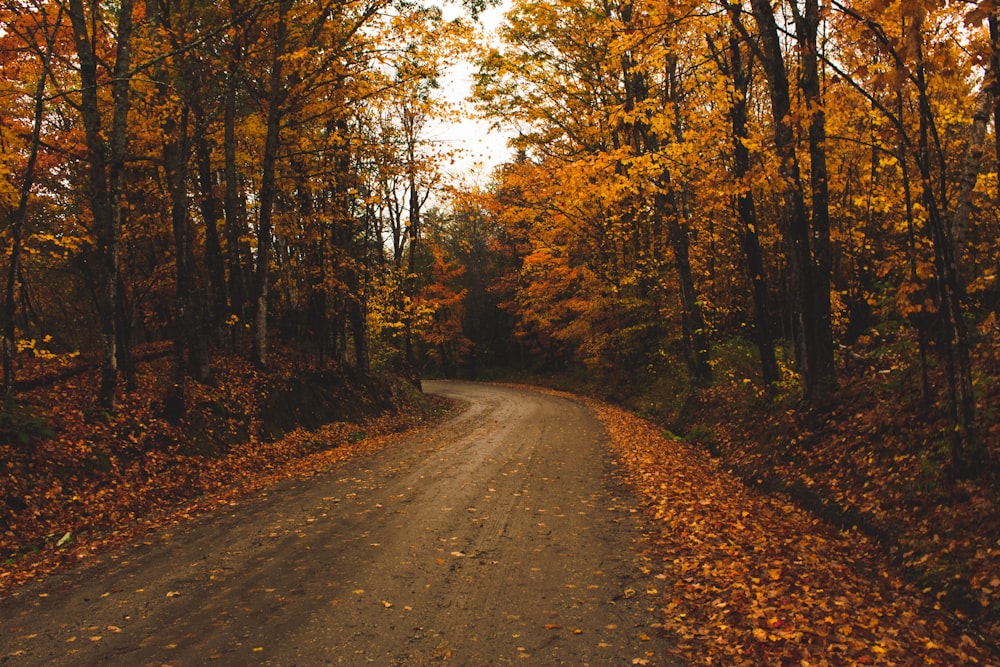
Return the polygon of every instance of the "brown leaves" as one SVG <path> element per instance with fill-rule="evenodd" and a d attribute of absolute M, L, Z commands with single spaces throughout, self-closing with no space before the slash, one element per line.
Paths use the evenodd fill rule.
<path fill-rule="evenodd" d="M 690 662 L 736 665 L 926 664 L 930 665 L 985 664 L 989 655 L 968 638 L 949 628 L 938 615 L 928 613 L 927 600 L 868 558 L 879 550 L 857 533 L 838 534 L 784 500 L 754 494 L 701 451 L 683 443 L 664 439 L 652 425 L 614 407 L 592 404 L 610 434 L 622 464 L 639 493 L 648 500 L 659 529 L 654 535 L 665 579 L 662 601 L 666 628 L 679 638 L 678 653 Z"/>

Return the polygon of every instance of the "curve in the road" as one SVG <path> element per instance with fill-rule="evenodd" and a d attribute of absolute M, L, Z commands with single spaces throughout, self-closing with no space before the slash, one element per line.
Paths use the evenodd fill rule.
<path fill-rule="evenodd" d="M 656 581 L 643 573 L 641 517 L 616 479 L 600 425 L 581 403 L 533 391 L 470 383 L 426 382 L 425 389 L 460 401 L 465 406 L 439 427 L 399 438 L 375 455 L 351 459 L 308 481 L 283 483 L 222 513 L 203 517 L 154 542 L 106 556 L 102 562 L 24 588 L 0 603 L 0 663 L 7 665 L 417 665 L 447 663 L 459 665 L 592 665 L 667 664 L 668 639 L 659 632 Z"/>

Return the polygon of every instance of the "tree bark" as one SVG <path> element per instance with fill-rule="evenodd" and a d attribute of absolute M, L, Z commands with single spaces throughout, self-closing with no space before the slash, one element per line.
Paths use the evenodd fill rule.
<path fill-rule="evenodd" d="M 118 347 L 119 323 L 118 292 L 122 219 L 122 196 L 124 189 L 125 161 L 127 146 L 127 119 L 130 103 L 131 40 L 133 29 L 133 0 L 122 0 L 118 7 L 117 46 L 111 86 L 113 105 L 111 126 L 106 140 L 98 91 L 97 61 L 92 42 L 97 37 L 89 33 L 88 20 L 82 0 L 68 0 L 81 80 L 81 114 L 84 126 L 88 160 L 88 197 L 93 217 L 100 265 L 99 270 L 98 309 L 101 319 L 102 360 L 98 402 L 109 411 L 115 411 L 118 373 Z"/>
<path fill-rule="evenodd" d="M 236 160 L 236 115 L 237 91 L 240 78 L 238 62 L 242 56 L 241 49 L 234 45 L 231 58 L 232 64 L 225 83 L 223 122 L 224 126 L 224 137 L 223 141 L 225 190 L 223 202 L 227 248 L 228 280 L 230 313 L 235 316 L 241 328 L 247 322 L 247 302 L 245 272 L 242 249 L 244 236 L 247 231 L 247 217 L 245 203 L 241 195 L 239 176 Z"/>
<path fill-rule="evenodd" d="M 687 223 L 682 212 L 676 204 L 675 195 L 660 192 L 656 195 L 654 204 L 655 214 L 665 222 L 671 246 L 674 256 L 679 285 L 682 310 L 682 334 L 685 344 L 685 359 L 692 382 L 698 386 L 707 385 L 711 380 L 711 366 L 709 362 L 709 345 L 703 313 L 699 304 L 690 259 L 690 236 Z M 672 214 L 666 210 L 672 208 Z M 662 187 L 673 187 L 668 184 Z"/>
<path fill-rule="evenodd" d="M 224 326 L 228 310 L 225 270 L 219 231 L 220 212 L 218 199 L 215 195 L 211 162 L 211 152 L 207 136 L 208 122 L 203 109 L 195 108 L 195 146 L 200 192 L 200 209 L 205 228 L 205 258 L 210 284 L 211 298 L 212 328 L 218 331 Z"/>
<path fill-rule="evenodd" d="M 33 95 L 33 122 L 28 148 L 28 156 L 18 193 L 18 202 L 10 221 L 11 247 L 4 302 L 2 337 L 3 395 L 5 399 L 14 395 L 16 379 L 16 321 L 18 277 L 20 273 L 23 237 L 31 191 L 34 185 L 35 171 L 41 140 L 41 132 L 45 106 L 45 92 L 47 79 L 50 75 L 49 65 L 53 51 L 54 33 L 58 28 L 62 18 L 61 13 L 53 30 L 45 34 L 45 50 L 38 53 L 41 70 Z"/>
<path fill-rule="evenodd" d="M 275 28 L 274 48 L 267 95 L 267 125 L 262 166 L 257 237 L 257 262 L 255 278 L 254 342 L 253 351 L 253 362 L 261 368 L 266 368 L 268 361 L 268 342 L 267 327 L 271 253 L 273 245 L 273 211 L 277 195 L 276 176 L 276 165 L 280 142 L 281 123 L 287 94 L 283 86 L 283 61 L 287 46 L 288 23 L 287 18 L 291 5 L 291 0 L 280 0 Z"/>
<path fill-rule="evenodd" d="M 1000 127 L 1000 75 L 1000 4 L 995 4 L 988 17 L 988 25 L 991 47 L 991 63 L 990 68 L 993 74 L 990 83 L 993 101 L 992 115 L 994 123 L 994 167 L 1000 174 L 1000 131 L 996 130 Z M 1000 202 L 1000 179 L 997 179 L 995 196 Z"/>
<path fill-rule="evenodd" d="M 833 384 L 832 363 L 826 353 L 828 333 L 824 330 L 826 319 L 823 313 L 830 308 L 823 306 L 821 280 L 817 280 L 810 243 L 810 218 L 806 206 L 792 120 L 790 86 L 786 72 L 777 25 L 769 0 L 751 0 L 751 7 L 758 26 L 760 41 L 759 57 L 767 79 L 770 93 L 775 145 L 782 179 L 783 213 L 783 235 L 788 266 L 790 271 L 789 286 L 794 298 L 796 321 L 797 357 L 805 398 L 810 399 Z M 826 304 L 830 300 L 827 287 Z M 829 347 L 832 354 L 832 338 Z"/>
<path fill-rule="evenodd" d="M 731 120 L 734 157 L 734 178 L 741 188 L 736 197 L 736 206 L 740 222 L 738 235 L 751 285 L 754 323 L 753 338 L 758 349 L 763 383 L 766 388 L 775 384 L 780 378 L 774 347 L 773 326 L 770 313 L 770 299 L 758 229 L 758 223 L 754 198 L 747 179 L 751 171 L 751 154 L 745 142 L 748 138 L 748 101 L 752 72 L 751 62 L 744 63 L 740 37 L 735 32 L 729 36 L 729 63 L 719 62 L 732 80 L 734 88 L 730 113 Z"/>
<path fill-rule="evenodd" d="M 810 163 L 810 228 L 808 234 L 811 245 L 813 276 L 810 287 L 811 293 L 803 305 L 808 308 L 814 337 L 811 352 L 813 372 L 811 394 L 827 394 L 836 387 L 831 307 L 832 250 L 830 240 L 829 196 L 826 141 L 825 107 L 820 79 L 818 34 L 821 18 L 818 0 L 805 0 L 804 12 L 799 12 L 797 2 L 791 3 L 794 13 L 796 36 L 799 45 L 800 73 L 799 85 L 804 97 L 809 115 L 808 136 Z"/>

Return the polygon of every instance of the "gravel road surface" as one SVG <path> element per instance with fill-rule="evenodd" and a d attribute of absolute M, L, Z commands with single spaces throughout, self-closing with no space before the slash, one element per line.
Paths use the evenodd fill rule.
<path fill-rule="evenodd" d="M 425 383 L 425 390 L 459 400 L 464 406 L 440 426 L 400 437 L 374 455 L 353 458 L 310 480 L 282 482 L 251 498 L 183 524 L 144 543 L 102 556 L 100 561 L 24 587 L 0 602 L 0 665 L 282 665 L 665 665 L 668 640 L 660 632 L 657 589 L 665 584 L 645 572 L 641 514 L 616 475 L 601 426 L 580 403 L 530 390 L 437 380 Z"/>

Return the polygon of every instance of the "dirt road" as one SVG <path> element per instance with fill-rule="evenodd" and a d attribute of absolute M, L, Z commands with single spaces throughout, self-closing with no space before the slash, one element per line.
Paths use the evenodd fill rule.
<path fill-rule="evenodd" d="M 403 436 L 373 456 L 352 459 L 311 480 L 278 484 L 259 496 L 190 522 L 145 544 L 104 556 L 102 562 L 23 588 L 0 602 L 0 665 L 428 665 L 596 665 L 667 664 L 657 613 L 656 580 L 642 574 L 641 515 L 615 478 L 615 467 L 602 447 L 603 431 L 584 407 L 568 400 L 523 390 L 463 383 L 428 382 L 425 389 L 461 400 L 468 405 L 443 425 L 415 435 Z"/>

